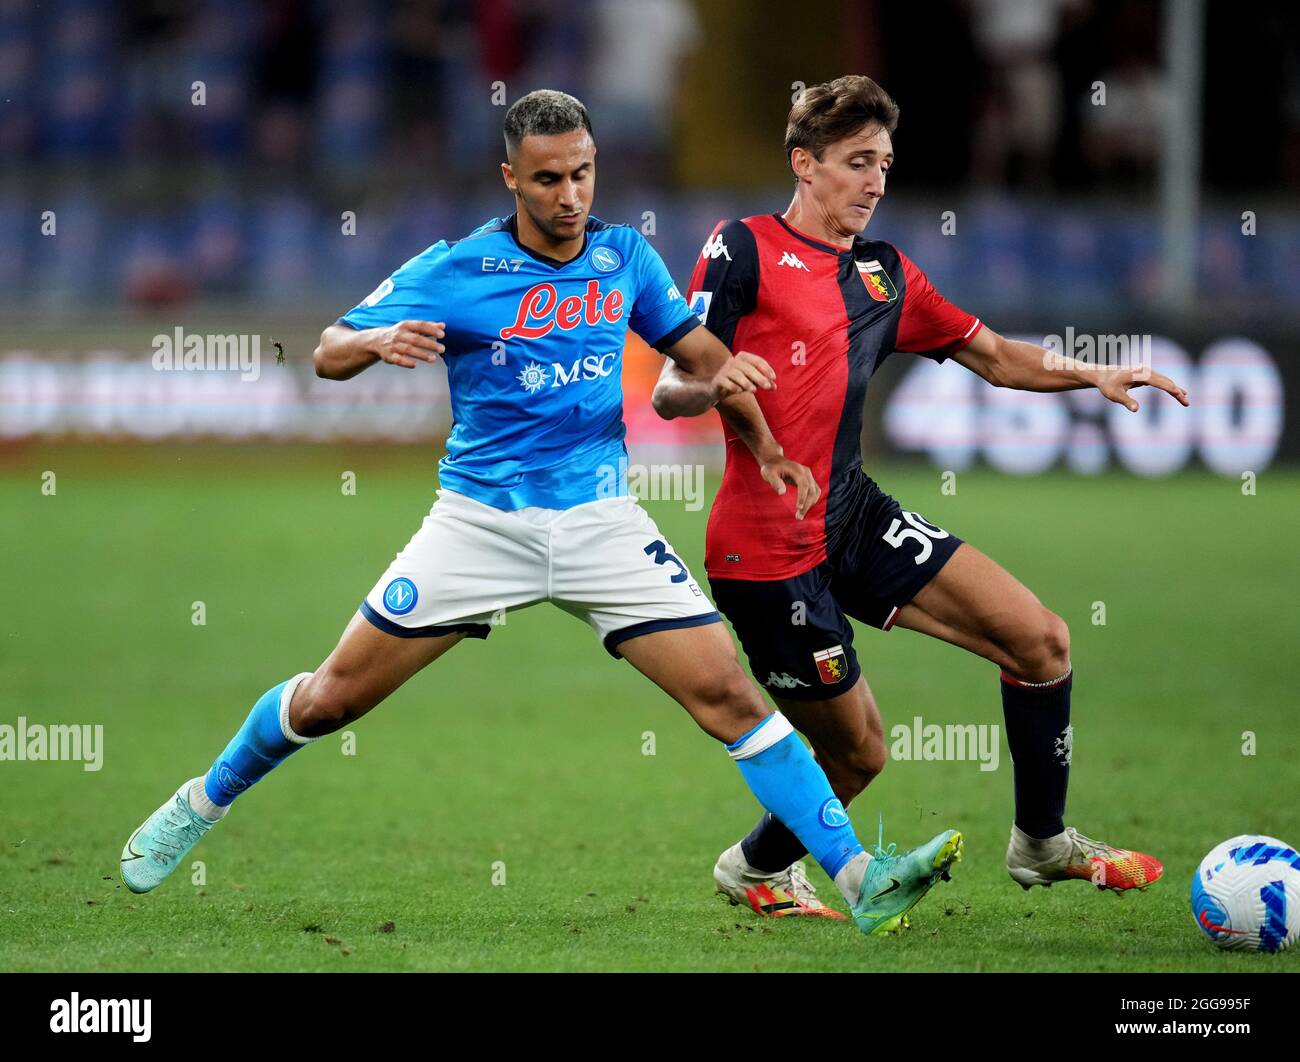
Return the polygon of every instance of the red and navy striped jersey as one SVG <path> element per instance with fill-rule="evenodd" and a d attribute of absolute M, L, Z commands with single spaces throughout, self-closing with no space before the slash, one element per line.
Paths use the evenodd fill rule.
<path fill-rule="evenodd" d="M 764 357 L 777 371 L 777 389 L 755 393 L 767 423 L 789 459 L 808 465 L 824 493 L 802 522 L 794 520 L 795 491 L 779 496 L 763 480 L 753 455 L 724 421 L 726 456 L 725 475 L 709 516 L 705 563 L 709 577 L 760 580 L 784 579 L 806 572 L 827 558 L 827 535 L 834 535 L 840 513 L 864 481 L 860 441 L 867 384 L 878 366 L 895 349 L 940 360 L 969 344 L 982 323 L 941 297 L 923 273 L 890 243 L 856 237 L 849 248 L 838 248 L 797 232 L 777 214 L 720 222 L 705 244 L 688 284 L 687 304 L 733 352 L 747 351 Z"/>

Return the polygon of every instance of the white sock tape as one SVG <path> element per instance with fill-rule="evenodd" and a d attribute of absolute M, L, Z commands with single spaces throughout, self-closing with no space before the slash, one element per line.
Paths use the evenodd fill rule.
<path fill-rule="evenodd" d="M 320 739 L 318 737 L 305 737 L 298 734 L 292 729 L 290 722 L 290 708 L 293 696 L 298 686 L 302 680 L 310 677 L 314 673 L 308 672 L 296 675 L 287 682 L 281 693 L 280 706 L 280 723 L 282 732 L 285 738 L 295 744 L 304 745 Z"/>
<path fill-rule="evenodd" d="M 757 728 L 740 746 L 728 750 L 731 757 L 737 761 L 751 758 L 771 747 L 793 732 L 793 727 L 786 717 L 778 711 Z"/>

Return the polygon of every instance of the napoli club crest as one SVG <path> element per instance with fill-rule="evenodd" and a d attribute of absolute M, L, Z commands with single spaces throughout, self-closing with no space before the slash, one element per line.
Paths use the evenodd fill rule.
<path fill-rule="evenodd" d="M 383 595 L 384 606 L 389 613 L 396 616 L 406 615 L 414 609 L 418 600 L 418 592 L 414 584 L 409 578 L 400 577 L 391 581 L 386 588 Z"/>
<path fill-rule="evenodd" d="M 622 257 L 616 249 L 606 246 L 595 247 L 590 253 L 589 260 L 591 265 L 598 273 L 612 273 L 622 265 Z"/>

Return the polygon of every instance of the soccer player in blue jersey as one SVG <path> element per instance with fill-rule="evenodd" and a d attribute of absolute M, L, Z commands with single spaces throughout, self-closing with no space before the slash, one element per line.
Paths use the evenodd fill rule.
<path fill-rule="evenodd" d="M 506 113 L 504 181 L 516 199 L 516 214 L 487 222 L 462 240 L 437 243 L 405 264 L 323 334 L 314 359 L 319 376 L 344 381 L 380 361 L 408 368 L 440 358 L 446 362 L 454 423 L 441 465 L 438 498 L 422 525 L 366 597 L 331 654 L 314 672 L 299 674 L 268 689 L 206 774 L 187 781 L 130 836 L 120 858 L 123 880 L 135 893 L 155 889 L 228 811 L 236 797 L 302 746 L 350 724 L 465 637 L 486 638 L 496 612 L 549 601 L 590 624 L 611 654 L 626 660 L 684 706 L 703 730 L 724 744 L 759 802 L 794 833 L 837 885 L 864 932 L 893 932 L 911 907 L 960 854 L 961 835 L 951 830 L 905 855 L 866 854 L 825 775 L 782 714 L 771 712 L 738 663 L 731 639 L 695 579 L 627 489 L 620 367 L 629 325 L 682 368 L 681 413 L 698 414 L 733 396 L 774 387 L 774 373 L 764 360 L 743 353 L 733 356 L 688 309 L 659 256 L 637 231 L 589 216 L 595 181 L 595 147 L 586 109 L 570 95 L 543 90 L 521 98 Z M 765 423 L 756 425 L 747 441 L 764 454 L 763 479 L 780 494 L 795 485 L 800 514 L 817 499 L 809 469 L 783 458 Z"/>

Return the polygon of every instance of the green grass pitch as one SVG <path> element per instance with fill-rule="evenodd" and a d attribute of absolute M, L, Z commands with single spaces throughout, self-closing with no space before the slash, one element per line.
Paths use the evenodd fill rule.
<path fill-rule="evenodd" d="M 1011 815 L 1011 770 L 1004 739 L 998 770 L 983 773 L 974 762 L 894 762 L 850 810 L 868 845 L 883 813 L 886 838 L 908 847 L 951 825 L 966 832 L 966 858 L 913 914 L 913 928 L 898 939 L 864 939 L 849 922 L 761 920 L 712 896 L 712 860 L 752 825 L 758 809 L 724 752 L 657 689 L 605 654 L 587 627 L 548 605 L 516 613 L 485 642 L 465 642 L 354 727 L 354 756 L 336 734 L 301 752 L 250 792 L 190 857 L 203 862 L 204 884 L 183 873 L 143 898 L 119 886 L 116 858 L 129 832 L 185 778 L 203 772 L 265 688 L 322 660 L 365 592 L 416 527 L 432 498 L 435 459 L 425 448 L 64 447 L 0 452 L 4 605 L 0 649 L 0 722 L 103 724 L 103 770 L 87 773 L 79 763 L 0 763 L 0 970 L 1300 970 L 1300 950 L 1274 957 L 1219 954 L 1192 925 L 1187 899 L 1191 871 L 1211 845 L 1243 831 L 1300 840 L 1300 729 L 1295 720 L 1300 474 L 1272 469 L 1246 497 L 1237 481 L 1196 473 L 1151 482 L 1122 475 L 1012 479 L 979 470 L 958 475 L 956 495 L 941 494 L 939 472 L 917 467 L 873 468 L 884 489 L 1000 560 L 1071 624 L 1076 670 L 1070 821 L 1091 836 L 1152 851 L 1166 862 L 1166 878 L 1146 893 L 1115 897 L 1081 883 L 1024 893 L 1007 878 L 1002 859 Z M 996 670 L 988 663 L 907 632 L 858 631 L 857 647 L 889 728 L 899 723 L 1002 723 Z M 700 575 L 705 515 L 673 503 L 647 503 L 663 531 Z M 357 495 L 341 494 L 343 471 L 357 473 Z M 41 494 L 43 471 L 57 474 L 57 494 Z M 206 625 L 191 623 L 193 602 L 206 604 Z M 1093 624 L 1094 602 L 1105 603 L 1106 625 Z"/>

